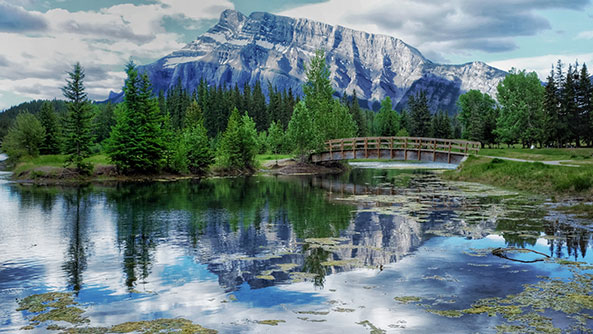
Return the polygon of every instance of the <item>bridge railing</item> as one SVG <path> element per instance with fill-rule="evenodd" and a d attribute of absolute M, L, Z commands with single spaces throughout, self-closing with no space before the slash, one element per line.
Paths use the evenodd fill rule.
<path fill-rule="evenodd" d="M 481 143 L 473 141 L 450 139 L 429 138 L 419 137 L 361 137 L 357 138 L 347 138 L 330 140 L 325 143 L 326 152 L 362 151 L 366 152 L 374 150 L 387 149 L 393 150 L 398 149 L 413 151 L 446 152 L 451 153 L 461 153 L 465 154 L 474 153 L 478 153 L 481 147 Z"/>

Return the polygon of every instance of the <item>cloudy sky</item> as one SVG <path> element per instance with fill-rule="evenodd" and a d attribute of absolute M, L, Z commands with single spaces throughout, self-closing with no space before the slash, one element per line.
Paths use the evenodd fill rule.
<path fill-rule="evenodd" d="M 505 70 L 514 67 L 537 71 L 543 81 L 552 63 L 559 59 L 566 63 L 585 62 L 593 67 L 593 5 L 590 0 L 507 0 L 487 1 L 465 0 L 160 0 L 0 0 L 0 110 L 30 99 L 61 97 L 60 89 L 72 64 L 80 60 L 87 73 L 86 85 L 91 98 L 104 100 L 111 90 L 119 91 L 124 79 L 123 66 L 130 58 L 140 64 L 149 63 L 183 46 L 215 24 L 221 12 L 228 7 L 248 14 L 254 11 L 266 11 L 294 17 L 304 17 L 374 33 L 381 33 L 397 37 L 417 48 L 433 61 L 445 63 L 461 63 L 480 60 Z"/>

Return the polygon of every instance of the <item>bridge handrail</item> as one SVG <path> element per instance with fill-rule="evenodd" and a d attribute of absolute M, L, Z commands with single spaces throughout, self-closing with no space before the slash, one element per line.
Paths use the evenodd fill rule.
<path fill-rule="evenodd" d="M 423 150 L 448 152 L 477 153 L 481 147 L 481 142 L 455 139 L 446 139 L 422 137 L 379 137 L 359 137 L 335 139 L 327 141 L 325 144 L 326 151 L 331 152 L 357 150 L 382 149 L 380 148 L 392 149 Z"/>

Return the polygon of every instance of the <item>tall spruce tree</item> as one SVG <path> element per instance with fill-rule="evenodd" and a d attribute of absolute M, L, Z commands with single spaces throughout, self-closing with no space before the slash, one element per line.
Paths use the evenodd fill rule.
<path fill-rule="evenodd" d="M 590 76 L 586 64 L 583 64 L 579 76 L 579 82 L 577 88 L 577 106 L 579 110 L 579 116 L 581 120 L 579 129 L 580 133 L 580 137 L 584 140 L 586 140 L 589 145 L 593 145 L 593 129 L 591 125 L 592 124 L 593 102 L 593 86 L 591 83 Z"/>
<path fill-rule="evenodd" d="M 134 63 L 130 62 L 126 67 L 127 77 L 124 89 L 124 103 L 119 105 L 116 109 L 116 124 L 112 130 L 108 146 L 107 153 L 119 170 L 125 173 L 154 173 L 159 171 L 165 163 L 166 143 L 164 139 L 163 126 L 163 118 L 158 107 L 158 101 L 152 97 L 152 91 L 150 81 L 146 74 L 139 75 Z"/>
<path fill-rule="evenodd" d="M 433 116 L 432 120 L 431 129 L 431 136 L 434 138 L 451 138 L 452 134 L 451 121 L 446 112 L 441 110 Z"/>
<path fill-rule="evenodd" d="M 45 130 L 45 135 L 42 143 L 40 147 L 40 154 L 60 154 L 60 144 L 61 132 L 57 114 L 56 115 L 55 109 L 52 103 L 47 101 L 42 104 L 40 113 L 38 114 L 38 118 Z"/>
<path fill-rule="evenodd" d="M 205 174 L 208 170 L 209 166 L 213 163 L 214 159 L 213 151 L 211 151 L 206 129 L 205 130 L 203 115 L 198 103 L 194 100 L 188 108 L 186 112 L 184 124 L 186 124 L 182 137 L 183 145 L 186 151 L 187 166 L 190 172 L 200 175 Z"/>
<path fill-rule="evenodd" d="M 555 143 L 560 146 L 561 140 L 558 136 L 559 132 L 563 129 L 560 126 L 560 102 L 558 98 L 558 88 L 556 85 L 556 81 L 554 78 L 554 70 L 553 66 L 551 72 L 547 79 L 547 83 L 545 89 L 543 105 L 544 110 L 543 114 L 544 116 L 542 123 L 543 129 L 542 130 L 543 135 L 542 140 L 544 145 L 551 145 Z"/>
<path fill-rule="evenodd" d="M 354 121 L 356 122 L 358 130 L 357 132 L 357 136 L 362 137 L 367 136 L 368 132 L 367 125 L 360 107 L 357 95 L 356 90 L 353 90 L 352 101 L 349 106 L 350 112 Z"/>
<path fill-rule="evenodd" d="M 80 63 L 76 63 L 73 67 L 72 71 L 68 73 L 68 78 L 65 85 L 62 89 L 63 94 L 67 100 L 67 108 L 68 112 L 64 124 L 64 153 L 68 154 L 67 163 L 76 165 L 77 172 L 87 174 L 91 172 L 92 165 L 83 161 L 90 156 L 93 143 L 92 126 L 92 121 L 93 115 L 91 111 L 91 105 L 88 99 L 85 90 L 84 83 L 85 73 Z"/>
<path fill-rule="evenodd" d="M 564 111 L 563 112 L 566 117 L 567 124 L 569 132 L 569 141 L 574 142 L 577 147 L 580 147 L 580 143 L 581 135 L 580 131 L 581 123 L 581 119 L 577 102 L 577 93 L 578 77 L 577 70 L 570 65 L 569 65 L 566 76 L 566 78 L 562 92 L 562 103 Z"/>
<path fill-rule="evenodd" d="M 410 134 L 415 137 L 427 137 L 430 135 L 431 119 L 431 114 L 429 109 L 428 102 L 425 91 L 420 91 L 414 96 L 410 96 L 408 103 L 408 107 L 410 111 Z"/>
<path fill-rule="evenodd" d="M 257 149 L 257 132 L 255 128 L 255 123 L 245 112 L 244 117 L 240 115 L 238 109 L 234 108 L 229 118 L 227 127 L 225 131 L 222 135 L 221 141 L 218 150 L 218 157 L 220 165 L 226 168 L 243 170 L 244 169 L 253 169 L 255 164 L 255 157 Z"/>

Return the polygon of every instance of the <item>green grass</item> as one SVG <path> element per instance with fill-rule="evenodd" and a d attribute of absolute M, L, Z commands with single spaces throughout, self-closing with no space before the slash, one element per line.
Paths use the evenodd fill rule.
<path fill-rule="evenodd" d="M 567 195 L 575 194 L 584 195 L 593 195 L 593 166 L 582 166 L 578 168 L 572 167 L 546 165 L 540 162 L 518 162 L 499 159 L 493 159 L 482 157 L 470 156 L 461 166 L 458 170 L 445 172 L 443 176 L 448 179 L 483 183 L 538 194 Z"/>
<path fill-rule="evenodd" d="M 285 159 L 294 157 L 293 155 L 285 154 L 260 154 L 256 155 L 256 161 L 261 163 L 261 162 L 277 160 Z"/>
<path fill-rule="evenodd" d="M 64 167 L 65 162 L 67 158 L 67 155 L 41 155 L 37 157 L 26 157 L 21 159 L 15 166 L 14 171 L 15 175 L 19 175 L 23 172 L 34 169 L 40 167 L 57 167 L 59 168 Z M 111 164 L 107 156 L 105 155 L 94 155 L 85 160 L 95 165 L 107 165 Z"/>
<path fill-rule="evenodd" d="M 539 161 L 570 160 L 577 160 L 584 161 L 593 160 L 593 148 L 552 148 L 536 149 L 510 148 L 491 149 L 485 148 L 479 151 L 479 155 L 486 156 L 504 157 L 521 159 Z"/>

